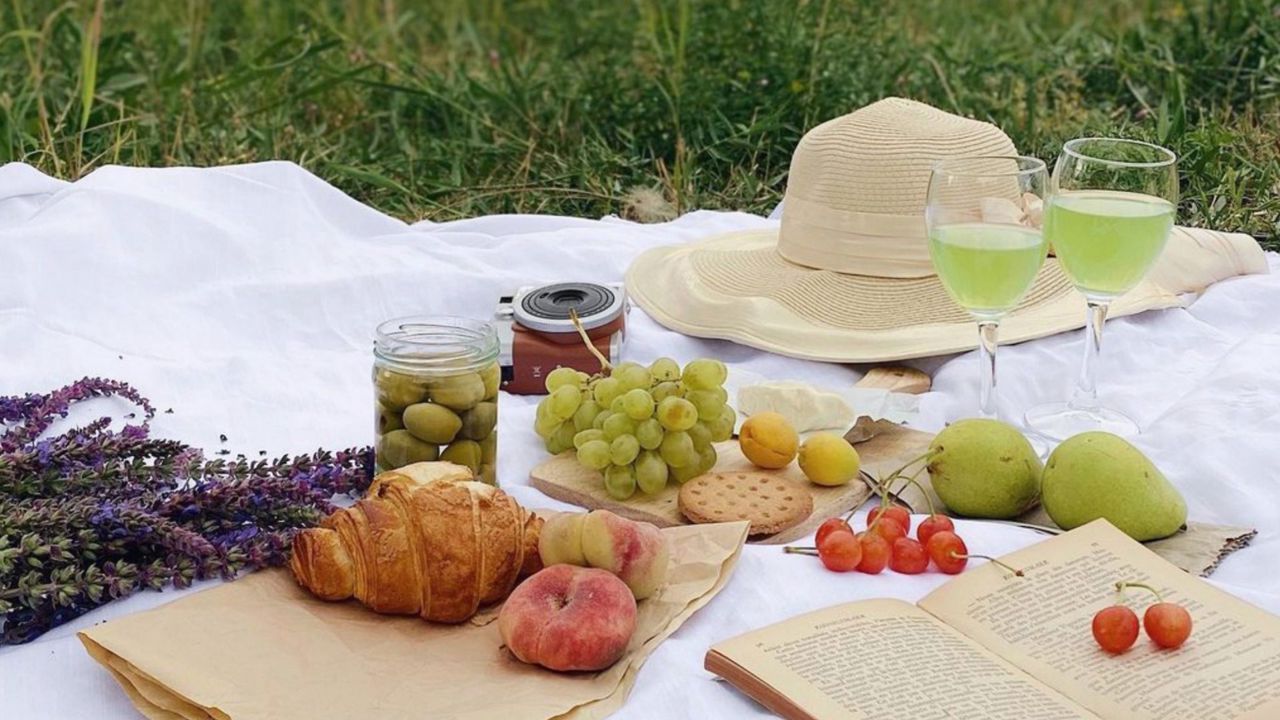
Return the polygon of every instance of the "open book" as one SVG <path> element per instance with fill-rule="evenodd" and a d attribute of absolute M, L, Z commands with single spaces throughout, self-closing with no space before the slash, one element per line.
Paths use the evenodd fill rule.
<path fill-rule="evenodd" d="M 790 719 L 968 718 L 986 720 L 1055 720 L 1072 718 L 1195 720 L 1280 719 L 1280 619 L 1217 589 L 1169 564 L 1101 519 L 1001 559 L 1026 573 L 1020 578 L 990 563 L 973 566 L 914 605 L 891 599 L 853 602 L 800 616 L 714 645 L 706 656 L 706 667 L 778 714 Z M 1114 602 L 1115 581 L 1145 581 L 1192 612 L 1193 633 L 1178 650 L 1160 650 L 1142 633 L 1134 647 L 1120 656 L 1110 656 L 1097 647 L 1090 630 L 1093 613 Z M 1155 598 L 1145 590 L 1133 589 L 1130 596 L 1136 613 Z"/>

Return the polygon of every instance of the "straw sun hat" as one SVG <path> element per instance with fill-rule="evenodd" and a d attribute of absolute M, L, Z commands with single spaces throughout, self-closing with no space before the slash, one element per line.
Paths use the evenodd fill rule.
<path fill-rule="evenodd" d="M 627 289 L 637 303 L 661 324 L 688 335 L 727 339 L 788 356 L 837 362 L 876 362 L 951 353 L 976 348 L 977 335 L 971 318 L 948 296 L 933 270 L 928 251 L 924 212 L 931 166 L 941 158 L 1017 154 L 1011 139 L 994 125 L 957 116 L 915 101 L 889 97 L 809 130 L 794 151 L 779 229 L 734 232 L 686 245 L 656 247 L 637 257 L 626 274 Z M 1112 304 L 1112 316 L 1180 305 L 1181 293 L 1198 291 L 1217 280 L 1238 274 L 1266 272 L 1265 256 L 1251 236 L 1176 227 L 1165 251 L 1145 282 Z M 1082 327 L 1086 303 L 1050 256 L 1023 302 L 1001 322 L 1001 339 L 1008 343 Z M 1037 209 L 1015 195 L 983 204 L 996 213 L 1035 217 Z"/>

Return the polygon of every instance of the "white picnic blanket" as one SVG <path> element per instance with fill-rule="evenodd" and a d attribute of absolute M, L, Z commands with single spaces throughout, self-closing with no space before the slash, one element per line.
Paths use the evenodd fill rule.
<path fill-rule="evenodd" d="M 495 216 L 441 224 L 406 224 L 358 203 L 295 165 L 280 162 L 212 169 L 101 169 L 71 185 L 19 164 L 0 167 L 0 395 L 52 389 L 89 374 L 133 383 L 163 411 L 153 423 L 156 436 L 179 438 L 210 450 L 224 447 L 253 456 L 367 444 L 371 434 L 371 329 L 385 317 L 424 312 L 487 317 L 500 295 L 530 281 L 620 281 L 632 256 L 653 245 L 684 242 L 725 230 L 768 226 L 772 220 L 742 213 L 694 212 L 662 226 L 542 216 Z M 1280 273 L 1222 281 L 1188 308 L 1153 312 L 1108 323 L 1101 393 L 1147 428 L 1137 442 L 1184 492 L 1194 519 L 1259 528 L 1254 545 L 1227 558 L 1212 581 L 1273 612 L 1280 612 L 1280 495 L 1276 441 L 1280 417 Z M 811 558 L 784 555 L 775 547 L 748 547 L 729 586 L 653 654 L 619 718 L 767 716 L 766 712 L 702 670 L 703 653 L 715 641 L 815 608 L 881 595 L 916 600 L 945 578 L 939 574 L 869 576 L 828 574 Z M 142 593 L 96 611 L 25 646 L 0 648 L 0 718 L 138 718 L 108 673 L 89 660 L 73 633 L 88 625 L 174 600 L 184 592 Z M 761 375 L 847 387 L 859 377 L 858 368 L 791 360 L 720 341 L 705 341 L 673 334 L 634 310 L 628 356 L 642 362 L 664 354 L 684 361 L 707 354 Z M 1001 349 L 1000 379 L 1007 411 L 1062 397 L 1080 359 L 1079 332 Z M 544 455 L 532 431 L 535 398 L 504 396 L 501 400 L 500 483 L 529 507 L 559 506 L 527 486 L 526 473 Z M 934 391 L 922 398 L 923 427 L 935 429 L 973 411 L 977 364 L 972 354 L 917 363 L 935 377 Z M 960 523 L 974 551 L 1000 555 L 1038 540 L 1030 530 Z"/>

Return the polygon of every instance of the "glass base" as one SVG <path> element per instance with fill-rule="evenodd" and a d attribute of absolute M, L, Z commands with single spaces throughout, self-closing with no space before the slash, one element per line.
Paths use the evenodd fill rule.
<path fill-rule="evenodd" d="M 1124 437 L 1130 437 L 1140 433 L 1140 427 L 1133 419 L 1118 411 L 1102 407 L 1088 409 L 1076 408 L 1065 402 L 1052 402 L 1033 407 L 1025 413 L 1025 422 L 1030 430 L 1052 440 L 1059 442 L 1079 433 L 1091 431 L 1105 431 Z"/>

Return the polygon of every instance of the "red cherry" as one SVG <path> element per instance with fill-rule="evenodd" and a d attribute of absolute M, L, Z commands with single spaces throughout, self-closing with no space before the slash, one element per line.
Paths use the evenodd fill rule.
<path fill-rule="evenodd" d="M 1145 612 L 1143 618 L 1143 628 L 1155 644 L 1163 648 L 1176 649 L 1184 643 L 1192 632 L 1192 620 L 1189 612 L 1182 605 L 1166 602 L 1160 602 L 1150 606 Z"/>
<path fill-rule="evenodd" d="M 852 532 L 836 531 L 827 535 L 817 545 L 819 557 L 826 569 L 837 572 L 847 572 L 856 570 L 862 559 L 862 550 L 860 542 Z"/>
<path fill-rule="evenodd" d="M 950 517 L 939 514 L 934 514 L 929 516 L 918 525 L 917 530 L 917 537 L 919 541 L 927 546 L 930 538 L 936 533 L 942 531 L 954 532 L 954 524 Z"/>
<path fill-rule="evenodd" d="M 897 540 L 906 536 L 906 530 L 896 521 L 886 517 L 886 518 L 874 524 L 874 528 L 869 531 L 881 536 L 891 545 Z"/>
<path fill-rule="evenodd" d="M 874 508 L 868 513 L 867 520 L 868 526 L 875 522 L 876 518 L 883 515 L 884 520 L 890 520 L 899 524 L 904 531 L 904 535 L 910 533 L 911 521 L 911 517 L 909 512 L 905 508 L 898 506 L 892 506 L 882 510 L 879 506 Z"/>
<path fill-rule="evenodd" d="M 887 566 L 892 552 L 892 547 L 883 537 L 876 533 L 864 532 L 858 535 L 863 557 L 857 568 L 859 572 L 870 574 L 878 574 Z"/>
<path fill-rule="evenodd" d="M 929 562 L 929 557 L 923 545 L 913 539 L 905 537 L 900 537 L 892 544 L 892 556 L 890 562 L 891 569 L 902 574 L 918 574 L 923 572 L 927 569 Z"/>
<path fill-rule="evenodd" d="M 1139 622 L 1136 614 L 1125 605 L 1112 605 L 1096 613 L 1092 621 L 1092 633 L 1098 645 L 1107 653 L 1118 654 L 1129 649 L 1136 641 L 1139 631 Z"/>
<path fill-rule="evenodd" d="M 942 530 L 932 534 L 925 545 L 928 555 L 941 572 L 948 574 L 958 574 L 966 567 L 968 558 L 968 550 L 963 540 L 953 532 Z"/>
<path fill-rule="evenodd" d="M 834 517 L 826 520 L 820 525 L 816 533 L 815 540 L 815 545 L 821 545 L 823 539 L 833 532 L 837 531 L 848 532 L 853 535 L 853 530 L 847 521 L 838 517 Z"/>

